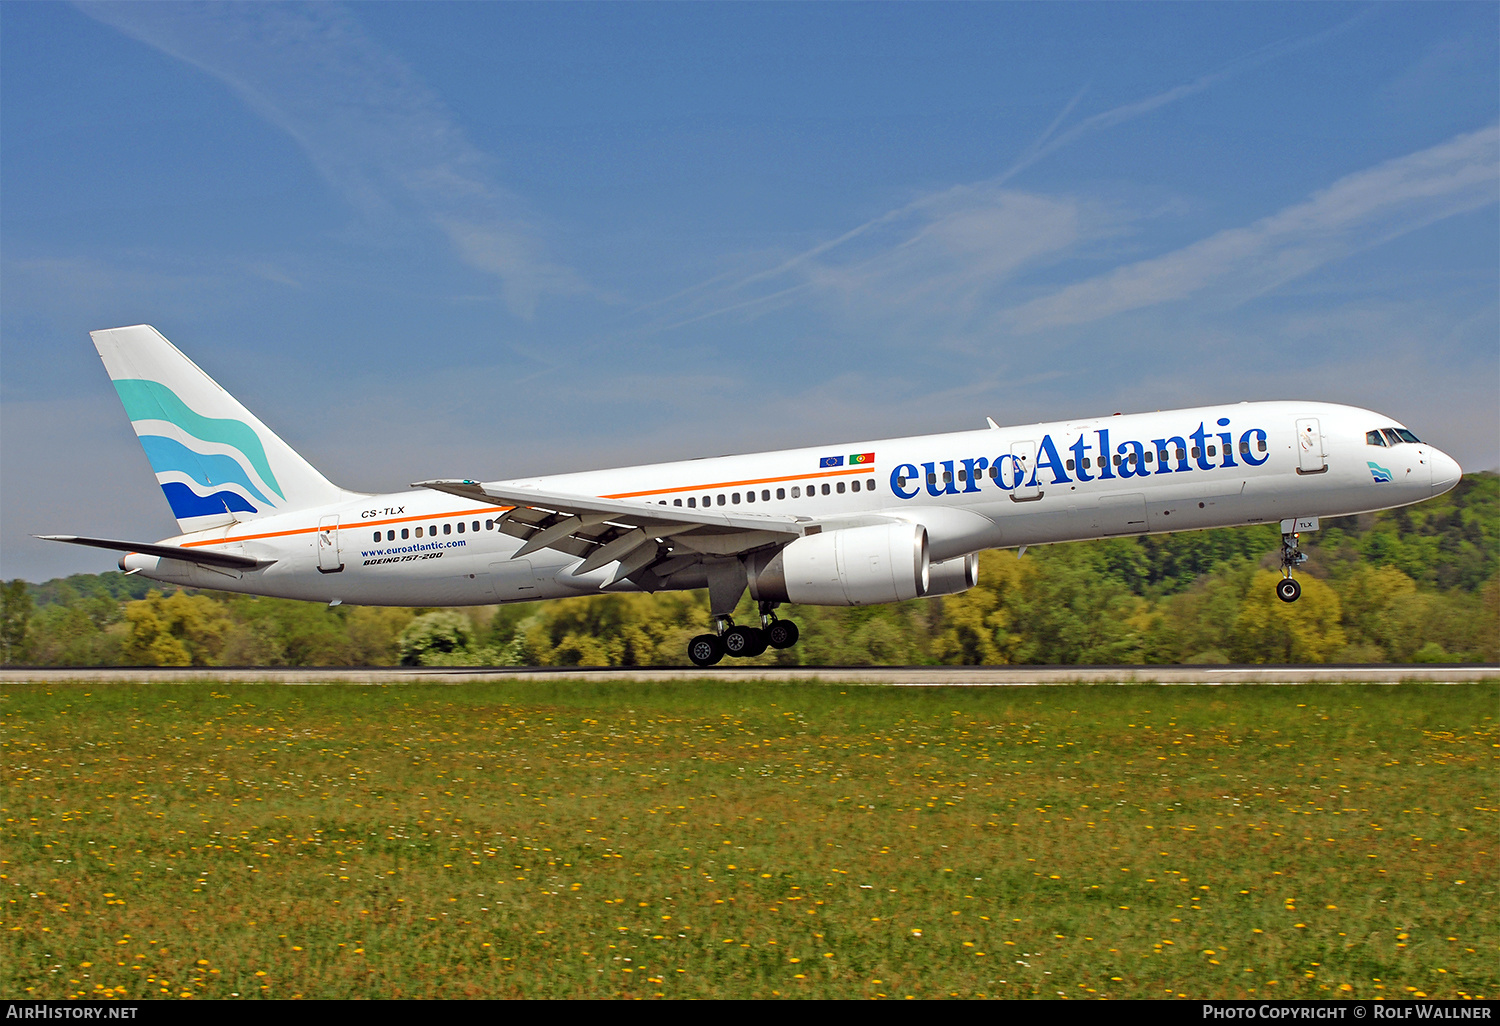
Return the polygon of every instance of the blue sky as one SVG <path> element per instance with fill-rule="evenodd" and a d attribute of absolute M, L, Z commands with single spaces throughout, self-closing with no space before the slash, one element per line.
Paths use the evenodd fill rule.
<path fill-rule="evenodd" d="M 1500 466 L 1500 13 L 1495 4 L 662 4 L 80 5 L 0 4 L 0 575 L 37 579 L 112 566 L 109 556 L 31 541 L 33 532 L 153 539 L 173 532 L 169 511 L 86 336 L 90 329 L 151 322 L 340 485 L 381 491 L 433 476 L 502 477 L 914 433 L 1242 399 L 1303 398 L 1355 403 L 1389 413 L 1477 470 Z"/>

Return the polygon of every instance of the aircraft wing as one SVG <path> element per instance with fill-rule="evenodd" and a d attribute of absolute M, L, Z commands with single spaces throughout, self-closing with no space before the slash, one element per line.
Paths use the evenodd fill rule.
<path fill-rule="evenodd" d="M 49 540 L 94 547 L 126 553 L 138 553 L 204 565 L 239 570 L 250 570 L 269 565 L 275 561 L 198 548 L 186 548 L 172 545 L 154 544 L 66 535 L 34 536 L 42 540 Z"/>
<path fill-rule="evenodd" d="M 515 555 L 521 557 L 545 547 L 585 558 L 573 574 L 581 575 L 617 560 L 621 564 L 610 584 L 678 556 L 730 556 L 773 545 L 785 544 L 805 534 L 818 533 L 822 528 L 812 520 L 791 516 L 688 508 L 544 491 L 508 485 L 491 485 L 469 480 L 432 480 L 413 484 L 489 504 L 512 507 L 501 517 L 498 529 L 525 542 Z"/>

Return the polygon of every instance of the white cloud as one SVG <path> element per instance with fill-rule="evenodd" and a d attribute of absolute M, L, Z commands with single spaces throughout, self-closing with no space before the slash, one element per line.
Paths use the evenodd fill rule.
<path fill-rule="evenodd" d="M 365 217 L 386 227 L 403 217 L 414 217 L 443 232 L 465 263 L 500 279 L 503 299 L 515 315 L 531 317 L 540 298 L 587 291 L 579 277 L 550 257 L 535 218 L 519 198 L 491 178 L 488 158 L 470 143 L 443 101 L 406 65 L 367 36 L 345 10 L 334 4 L 83 4 L 89 15 L 214 77 L 234 91 L 254 113 L 295 139 L 323 178 Z"/>
<path fill-rule="evenodd" d="M 1021 332 L 1092 322 L 1127 311 L 1178 300 L 1209 289 L 1219 289 L 1237 301 L 1256 296 L 1328 263 L 1441 220 L 1497 202 L 1500 191 L 1500 127 L 1492 126 L 1345 177 L 1308 199 L 1245 227 L 1225 230 L 1174 252 L 1128 265 L 1013 308 L 1001 315 L 1000 323 Z"/>

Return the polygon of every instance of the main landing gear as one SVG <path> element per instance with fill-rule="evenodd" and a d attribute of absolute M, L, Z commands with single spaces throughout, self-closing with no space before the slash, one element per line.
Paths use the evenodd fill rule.
<path fill-rule="evenodd" d="M 688 646 L 688 657 L 695 666 L 704 667 L 715 665 L 725 656 L 749 658 L 760 655 L 769 647 L 779 649 L 789 648 L 797 642 L 800 633 L 794 621 L 778 619 L 773 611 L 776 602 L 760 602 L 761 627 L 737 626 L 729 615 L 715 616 L 715 633 L 700 635 L 692 639 Z"/>
<path fill-rule="evenodd" d="M 1276 595 L 1282 601 L 1288 603 L 1296 602 L 1301 593 L 1301 586 L 1292 576 L 1292 570 L 1307 560 L 1308 556 L 1300 551 L 1298 533 L 1283 533 L 1280 557 L 1280 566 L 1283 577 L 1276 585 Z"/>

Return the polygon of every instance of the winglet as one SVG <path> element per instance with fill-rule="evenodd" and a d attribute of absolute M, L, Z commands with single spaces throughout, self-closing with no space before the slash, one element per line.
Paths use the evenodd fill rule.
<path fill-rule="evenodd" d="M 1001 427 L 996 423 L 992 417 L 986 416 L 986 419 L 989 429 L 997 430 Z"/>

